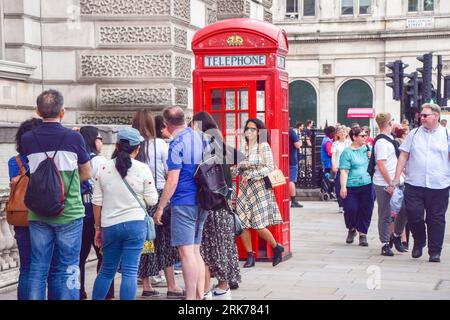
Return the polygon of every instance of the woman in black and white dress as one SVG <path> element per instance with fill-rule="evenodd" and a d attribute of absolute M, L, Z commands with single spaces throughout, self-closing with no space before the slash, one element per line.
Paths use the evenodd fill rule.
<path fill-rule="evenodd" d="M 176 247 L 171 246 L 171 241 L 170 222 L 165 224 L 156 226 L 156 238 L 153 243 L 146 243 L 140 261 L 138 276 L 143 280 L 143 297 L 155 297 L 160 296 L 160 293 L 152 287 L 149 277 L 158 275 L 161 270 L 164 270 L 168 288 L 167 293 L 167 298 L 184 298 L 184 290 L 176 286 L 174 274 L 174 264 L 180 261 L 179 255 Z M 138 130 L 144 138 L 140 151 L 136 159 L 147 164 L 150 168 L 155 179 L 155 186 L 160 198 L 166 182 L 168 149 L 166 142 L 162 139 L 156 137 L 155 124 L 153 116 L 149 110 L 142 110 L 137 112 L 133 119 L 132 126 Z M 149 215 L 153 216 L 158 204 L 149 209 Z M 170 216 L 164 216 L 163 219 L 168 219 Z"/>
<path fill-rule="evenodd" d="M 231 299 L 230 283 L 236 284 L 241 281 L 238 256 L 234 233 L 234 221 L 233 216 L 229 213 L 228 209 L 225 205 L 215 210 L 209 210 L 207 218 L 204 225 L 202 242 L 200 250 L 206 267 L 205 278 L 205 299 Z M 233 148 L 224 149 L 224 145 L 222 136 L 215 121 L 209 113 L 205 112 L 201 112 L 193 115 L 192 124 L 194 130 L 201 130 L 204 142 L 210 145 L 216 145 L 215 154 L 224 154 L 223 159 L 229 155 L 234 157 L 235 153 Z M 227 175 L 226 172 L 230 171 L 228 163 L 233 161 L 223 161 L 224 165 L 225 176 L 229 176 L 227 183 L 230 189 L 232 188 L 231 173 Z M 211 277 L 218 279 L 218 285 L 211 290 Z"/>

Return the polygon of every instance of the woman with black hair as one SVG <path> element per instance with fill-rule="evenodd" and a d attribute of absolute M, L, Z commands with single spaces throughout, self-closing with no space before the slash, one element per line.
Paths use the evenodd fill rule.
<path fill-rule="evenodd" d="M 94 189 L 92 200 L 94 212 L 95 226 L 95 245 L 102 248 L 103 254 L 103 264 L 94 284 L 93 295 L 93 300 L 100 300 L 105 299 L 108 290 L 121 262 L 122 277 L 120 295 L 120 300 L 131 300 L 135 299 L 137 287 L 137 274 L 140 256 L 146 236 L 146 230 L 147 226 L 144 220 L 147 213 L 144 209 L 145 204 L 152 207 L 158 202 L 158 196 L 150 168 L 144 163 L 135 160 L 140 148 L 140 143 L 144 140 L 139 131 L 133 128 L 124 128 L 117 133 L 116 156 L 113 160 L 109 160 L 101 167 L 95 180 Z"/>
<path fill-rule="evenodd" d="M 155 133 L 157 138 L 167 140 L 171 139 L 171 135 L 167 129 L 167 127 L 165 123 L 162 115 L 158 115 L 156 116 L 155 117 Z"/>
<path fill-rule="evenodd" d="M 209 210 L 208 215 L 203 228 L 203 238 L 200 250 L 202 256 L 205 263 L 205 299 L 213 299 L 227 300 L 231 299 L 230 283 L 237 284 L 241 281 L 238 256 L 234 233 L 234 218 L 229 212 L 225 202 L 222 207 Z M 210 146 L 214 146 L 213 153 L 217 156 L 223 165 L 225 177 L 229 190 L 233 189 L 230 168 L 238 154 L 236 150 L 224 144 L 222 136 L 217 124 L 210 114 L 206 112 L 199 112 L 193 116 L 191 126 L 194 130 L 198 130 L 202 132 L 204 142 Z M 218 281 L 218 285 L 211 290 L 211 277 L 215 277 Z"/>
<path fill-rule="evenodd" d="M 97 265 L 97 273 L 101 266 L 103 258 L 98 247 L 94 246 L 94 238 L 95 234 L 93 209 L 92 204 L 92 196 L 94 180 L 98 172 L 99 167 L 108 160 L 100 154 L 103 146 L 103 139 L 98 129 L 93 126 L 85 126 L 80 128 L 80 132 L 85 142 L 87 152 L 89 153 L 92 170 L 92 176 L 94 178 L 81 182 L 80 188 L 83 204 L 85 208 L 85 215 L 83 222 L 82 240 L 80 254 L 80 300 L 86 300 L 87 296 L 85 288 L 85 264 L 90 252 L 92 246 L 93 246 L 98 260 Z M 114 280 L 109 289 L 106 299 L 109 300 L 114 299 Z"/>
<path fill-rule="evenodd" d="M 14 226 L 14 236 L 16 240 L 19 253 L 20 263 L 17 296 L 18 300 L 28 300 L 28 292 L 27 288 L 31 258 L 31 248 L 29 228 L 27 227 Z M 8 165 L 10 181 L 17 176 L 25 173 L 29 171 L 28 161 L 23 151 L 21 140 L 23 134 L 36 128 L 42 124 L 42 119 L 36 118 L 32 118 L 21 123 L 15 137 L 17 155 L 10 158 L 8 162 Z M 49 277 L 49 283 L 51 280 Z"/>
<path fill-rule="evenodd" d="M 245 153 L 245 160 L 239 163 L 236 167 L 232 168 L 232 172 L 241 177 L 239 186 L 240 188 L 237 200 L 236 209 L 242 223 L 244 230 L 241 236 L 242 242 L 247 252 L 247 260 L 243 268 L 254 267 L 255 261 L 251 240 L 250 228 L 254 229 L 258 232 L 259 236 L 266 240 L 273 250 L 273 267 L 282 262 L 282 254 L 284 247 L 276 241 L 274 237 L 267 227 L 275 225 L 282 224 L 282 217 L 276 202 L 273 189 L 267 189 L 263 178 L 275 169 L 271 147 L 267 142 L 267 130 L 263 122 L 257 118 L 247 119 L 244 130 L 246 144 Z"/>

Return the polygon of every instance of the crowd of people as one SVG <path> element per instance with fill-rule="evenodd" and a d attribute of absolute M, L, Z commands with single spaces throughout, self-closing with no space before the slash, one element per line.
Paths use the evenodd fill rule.
<path fill-rule="evenodd" d="M 359 246 L 368 246 L 367 234 L 370 226 L 375 200 L 378 208 L 378 232 L 381 245 L 381 256 L 394 256 L 393 247 L 400 253 L 408 252 L 410 231 L 414 240 L 411 254 L 413 258 L 421 258 L 423 247 L 428 246 L 429 262 L 439 262 L 443 244 L 445 225 L 445 215 L 448 205 L 450 181 L 450 141 L 446 119 L 440 119 L 441 109 L 437 104 L 427 103 L 422 106 L 420 117 L 420 126 L 410 130 L 409 122 L 405 120 L 396 124 L 390 113 L 378 113 L 375 119 L 380 133 L 374 138 L 370 136 L 370 129 L 354 123 L 349 128 L 339 124 L 325 128 L 321 148 L 322 171 L 324 175 L 333 173 L 334 187 L 339 210 L 344 216 L 347 233 L 346 243 L 350 244 L 354 242 L 354 238 L 359 234 Z M 297 134 L 291 129 L 291 148 L 300 140 Z M 401 203 L 397 209 L 393 208 L 392 201 Z M 296 128 L 300 130 L 304 127 L 300 123 Z M 305 131 L 297 131 L 302 135 L 306 137 Z"/>
<path fill-rule="evenodd" d="M 235 238 L 233 204 L 243 227 L 241 238 L 247 257 L 244 268 L 255 266 L 255 257 L 249 230 L 254 229 L 273 249 L 273 267 L 281 262 L 284 249 L 267 227 L 283 223 L 272 189 L 265 187 L 264 179 L 274 168 L 272 151 L 266 139 L 264 123 L 258 119 L 248 119 L 243 129 L 246 143 L 243 153 L 225 144 L 217 124 L 210 114 L 204 112 L 196 113 L 188 124 L 183 110 L 178 107 L 169 107 L 156 117 L 147 110 L 138 111 L 133 117 L 132 125 L 118 130 L 114 153 L 110 156 L 102 154 L 103 138 L 99 129 L 93 126 L 66 129 L 61 123 L 65 113 L 63 97 L 59 91 L 49 89 L 41 93 L 37 99 L 37 117 L 21 123 L 16 136 L 17 152 L 9 161 L 9 172 L 11 180 L 20 175 L 27 175 L 35 186 L 47 159 L 53 161 L 57 177 L 61 177 L 63 211 L 56 216 L 44 215 L 30 210 L 27 227 L 14 226 L 20 257 L 19 300 L 86 300 L 85 265 L 92 246 L 97 256 L 97 275 L 93 287 L 92 300 L 115 299 L 114 280 L 117 272 L 121 272 L 120 299 L 135 300 L 139 280 L 143 284 L 142 297 L 157 297 L 162 294 L 153 288 L 151 279 L 163 272 L 167 283 L 167 299 L 231 299 L 231 289 L 237 289 L 241 280 L 238 253 Z M 199 187 L 194 177 L 198 167 L 208 152 L 227 158 L 222 165 L 228 192 L 220 206 L 206 210 L 199 205 L 198 196 Z M 147 239 L 147 216 L 151 217 L 155 224 L 156 236 L 154 240 Z M 184 289 L 177 285 L 173 266 L 181 262 Z M 233 202 L 233 177 L 239 180 L 239 192 Z M 212 285 L 212 278 L 217 278 L 217 285 Z M 41 184 L 49 183 L 44 179 Z"/>
<path fill-rule="evenodd" d="M 92 299 L 115 299 L 114 280 L 117 272 L 121 272 L 120 299 L 135 299 L 139 281 L 143 284 L 142 297 L 158 297 L 162 294 L 152 286 L 152 277 L 165 275 L 168 299 L 231 299 L 231 289 L 237 289 L 242 281 L 234 227 L 234 210 L 243 226 L 241 241 L 247 256 L 243 268 L 255 267 L 255 257 L 250 232 L 252 228 L 272 249 L 274 267 L 280 263 L 285 249 L 267 227 L 284 223 L 272 189 L 265 178 L 276 169 L 265 125 L 257 118 L 248 119 L 244 125 L 245 149 L 240 151 L 226 144 L 214 118 L 207 112 L 196 113 L 188 124 L 183 110 L 178 107 L 167 107 L 161 115 L 155 116 L 148 110 L 141 110 L 134 115 L 131 126 L 119 129 L 114 152 L 110 157 L 102 154 L 103 138 L 99 129 L 93 126 L 66 129 L 61 123 L 65 113 L 63 96 L 57 90 L 46 90 L 37 97 L 37 118 L 23 121 L 16 134 L 17 154 L 9 160 L 9 174 L 12 181 L 19 176 L 28 176 L 32 185 L 43 184 L 39 190 L 45 190 L 52 177 L 56 177 L 56 185 L 61 184 L 62 199 L 57 200 L 63 209 L 58 214 L 29 210 L 27 226 L 14 226 L 20 258 L 18 300 L 86 300 L 85 265 L 92 246 L 98 259 Z M 382 256 L 393 256 L 393 246 L 399 252 L 408 252 L 410 230 L 413 238 L 412 258 L 420 258 L 424 247 L 428 246 L 429 262 L 439 262 L 443 244 L 450 183 L 450 139 L 446 124 L 440 121 L 440 106 L 427 103 L 421 107 L 421 126 L 410 130 L 408 121 L 396 124 L 389 113 L 379 113 L 375 118 L 380 133 L 374 138 L 370 137 L 370 129 L 354 124 L 349 128 L 342 125 L 325 127 L 321 148 L 322 173 L 334 176 L 336 199 L 347 229 L 346 243 L 351 244 L 359 233 L 359 246 L 368 246 L 367 234 L 370 226 L 374 202 L 378 202 L 378 230 Z M 201 190 L 195 175 L 208 154 L 222 159 L 223 180 L 228 190 L 219 205 L 205 209 L 198 203 Z M 299 162 L 303 156 L 299 151 L 303 142 L 311 145 L 313 121 L 309 121 L 305 130 L 302 125 L 290 130 L 290 185 L 291 207 L 303 207 L 295 198 Z M 181 263 L 184 289 L 176 283 L 174 266 Z M 148 217 L 154 221 L 156 233 L 155 239 L 147 239 Z M 392 205 L 394 199 L 401 204 L 395 211 Z M 238 182 L 238 194 L 232 183 L 236 177 Z M 217 285 L 212 285 L 212 278 L 217 279 Z"/>

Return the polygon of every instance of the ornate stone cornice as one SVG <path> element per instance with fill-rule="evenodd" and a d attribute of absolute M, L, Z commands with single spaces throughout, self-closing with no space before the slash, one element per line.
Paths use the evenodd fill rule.
<path fill-rule="evenodd" d="M 172 104 L 172 88 L 152 87 L 141 87 L 137 88 L 133 87 L 100 87 L 98 90 L 98 106 L 103 107 L 119 106 L 123 109 L 124 107 L 128 108 L 148 106 L 167 106 Z"/>
<path fill-rule="evenodd" d="M 0 60 L 0 78 L 12 79 L 17 80 L 27 80 L 34 71 L 37 67 L 26 64 L 15 62 L 10 61 Z"/>
<path fill-rule="evenodd" d="M 107 0 L 80 0 L 80 12 L 83 17 L 96 16 L 119 17 L 139 16 L 148 18 L 160 16 L 167 16 L 171 15 L 188 22 L 190 21 L 190 0 Z"/>
<path fill-rule="evenodd" d="M 249 0 L 236 0 L 232 1 L 226 0 L 217 0 L 217 13 L 218 19 L 243 17 L 250 17 L 250 9 L 251 9 Z"/>

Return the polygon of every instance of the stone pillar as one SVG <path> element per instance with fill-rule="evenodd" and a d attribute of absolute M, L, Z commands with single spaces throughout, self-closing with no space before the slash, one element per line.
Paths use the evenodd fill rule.
<path fill-rule="evenodd" d="M 333 60 L 320 60 L 319 65 L 320 70 L 319 71 L 320 76 L 319 79 L 319 93 L 317 111 L 318 109 L 317 127 L 321 127 L 324 128 L 326 123 L 329 125 L 334 125 L 337 121 L 337 98 L 335 89 L 336 85 L 334 62 Z"/>
<path fill-rule="evenodd" d="M 324 128 L 326 122 L 329 125 L 334 125 L 337 121 L 337 113 L 335 85 L 335 80 L 332 78 L 320 78 L 318 104 L 317 108 L 318 112 L 317 123 L 317 127 L 321 127 Z"/>

